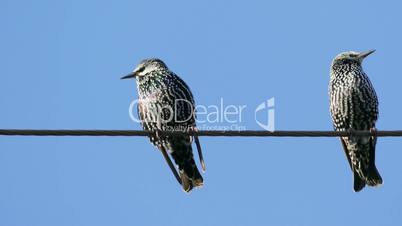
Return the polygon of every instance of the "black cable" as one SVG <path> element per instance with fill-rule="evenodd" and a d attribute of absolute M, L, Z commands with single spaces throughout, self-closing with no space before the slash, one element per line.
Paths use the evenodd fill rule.
<path fill-rule="evenodd" d="M 333 137 L 356 136 L 366 136 L 389 137 L 393 137 L 402 136 L 402 130 L 380 131 L 302 131 L 274 131 L 274 132 L 258 130 L 241 130 L 237 131 L 233 130 L 204 130 L 200 131 L 159 131 L 160 135 L 164 136 L 171 135 L 180 135 L 184 134 L 201 136 L 224 137 Z M 135 130 L 49 130 L 17 129 L 0 129 L 0 135 L 7 136 L 147 136 L 155 133 L 151 131 Z"/>

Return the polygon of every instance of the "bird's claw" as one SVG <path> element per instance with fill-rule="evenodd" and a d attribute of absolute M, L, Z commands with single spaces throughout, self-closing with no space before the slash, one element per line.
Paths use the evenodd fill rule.
<path fill-rule="evenodd" d="M 371 137 L 374 143 L 374 145 L 376 145 L 377 139 L 377 129 L 375 127 L 371 127 L 373 128 L 370 128 L 370 131 Z"/>
<path fill-rule="evenodd" d="M 353 128 L 349 128 L 348 130 L 347 128 L 348 136 L 351 137 L 355 134 L 356 129 L 355 131 Z"/>

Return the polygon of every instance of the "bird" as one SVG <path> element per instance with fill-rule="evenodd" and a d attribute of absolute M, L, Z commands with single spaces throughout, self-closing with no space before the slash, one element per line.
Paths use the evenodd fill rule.
<path fill-rule="evenodd" d="M 138 113 L 143 129 L 154 132 L 149 137 L 152 144 L 156 146 L 161 152 L 171 170 L 185 192 L 189 192 L 195 187 L 199 187 L 203 186 L 203 179 L 195 163 L 192 150 L 192 141 L 195 140 L 198 152 L 199 159 L 201 163 L 203 171 L 205 171 L 205 164 L 202 153 L 200 142 L 197 135 L 192 136 L 184 134 L 160 136 L 161 131 L 178 131 L 185 132 L 193 130 L 197 131 L 196 123 L 195 104 L 192 92 L 189 87 L 181 78 L 168 68 L 166 64 L 161 59 L 155 58 L 149 58 L 141 61 L 131 73 L 120 79 L 128 79 L 132 78 L 136 80 L 138 95 Z M 169 155 L 174 159 L 175 166 L 169 156 Z"/>
<path fill-rule="evenodd" d="M 371 82 L 361 66 L 364 59 L 376 50 L 370 50 L 363 52 L 348 51 L 338 54 L 333 60 L 330 69 L 329 96 L 330 100 L 330 110 L 333 126 L 335 131 L 343 131 L 370 130 L 372 133 L 376 131 L 375 124 L 378 118 L 379 113 L 378 108 L 378 99 L 374 88 Z M 354 177 L 354 183 L 353 188 L 355 192 L 361 191 L 366 185 L 371 186 L 377 186 L 382 185 L 383 181 L 375 165 L 375 160 L 376 136 L 349 136 L 340 138 L 342 146 L 347 158 Z"/>

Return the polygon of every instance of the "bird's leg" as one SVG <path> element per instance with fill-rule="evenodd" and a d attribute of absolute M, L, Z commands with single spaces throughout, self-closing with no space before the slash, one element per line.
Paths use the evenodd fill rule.
<path fill-rule="evenodd" d="M 204 173 L 206 169 L 206 167 L 203 156 L 201 146 L 199 139 L 197 135 L 192 136 L 194 137 L 198 153 L 200 164 L 201 162 L 202 169 Z M 195 132 L 198 132 L 198 129 L 195 127 L 192 127 L 189 129 Z"/>
<path fill-rule="evenodd" d="M 172 162 L 165 148 L 162 144 L 161 141 L 158 146 L 162 153 L 164 158 L 166 161 L 171 170 L 179 184 L 182 184 L 182 181 L 178 173 L 176 168 Z M 160 139 L 160 133 L 158 129 L 155 133 L 155 136 L 157 140 L 162 141 L 161 137 Z"/>
<path fill-rule="evenodd" d="M 371 127 L 373 128 L 370 128 L 370 132 L 372 136 L 371 137 L 373 141 L 374 146 L 376 145 L 377 139 L 377 129 L 375 127 Z"/>

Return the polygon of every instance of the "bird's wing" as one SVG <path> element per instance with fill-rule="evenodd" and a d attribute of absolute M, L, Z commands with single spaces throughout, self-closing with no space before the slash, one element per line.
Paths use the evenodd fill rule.
<path fill-rule="evenodd" d="M 176 115 L 180 120 L 185 119 L 187 120 L 184 123 L 188 128 L 193 129 L 197 132 L 196 124 L 195 103 L 192 92 L 188 86 L 180 77 L 173 73 L 176 79 L 177 83 L 177 85 L 181 91 L 181 92 L 172 92 L 177 94 L 176 98 L 180 100 L 186 100 L 184 101 L 180 101 L 178 105 L 176 107 L 178 108 L 178 112 L 183 113 L 178 116 Z M 203 171 L 205 171 L 206 167 L 202 152 L 201 145 L 198 136 L 193 136 L 192 139 L 194 139 L 196 144 L 199 158 Z"/>
<path fill-rule="evenodd" d="M 164 145 L 160 145 L 159 148 L 161 151 L 167 163 L 175 177 L 179 184 L 182 184 L 182 181 L 178 173 L 176 168 L 172 162 L 168 154 L 167 153 L 166 149 L 162 146 Z"/>
<path fill-rule="evenodd" d="M 340 140 L 341 139 L 342 146 L 344 150 L 348 160 L 350 167 L 353 172 L 354 180 L 354 191 L 357 192 L 361 191 L 365 186 L 366 184 L 359 176 L 357 172 L 353 168 L 350 157 L 348 151 L 347 145 L 343 138 L 341 136 Z"/>
<path fill-rule="evenodd" d="M 198 136 L 194 136 L 195 141 L 197 148 L 199 159 L 203 170 L 205 173 L 206 167 L 203 157 L 201 146 Z"/>
<path fill-rule="evenodd" d="M 340 138 L 342 145 L 343 149 L 345 153 L 351 169 L 353 172 L 353 168 L 349 154 L 349 152 L 347 146 L 347 145 L 342 137 Z"/>

